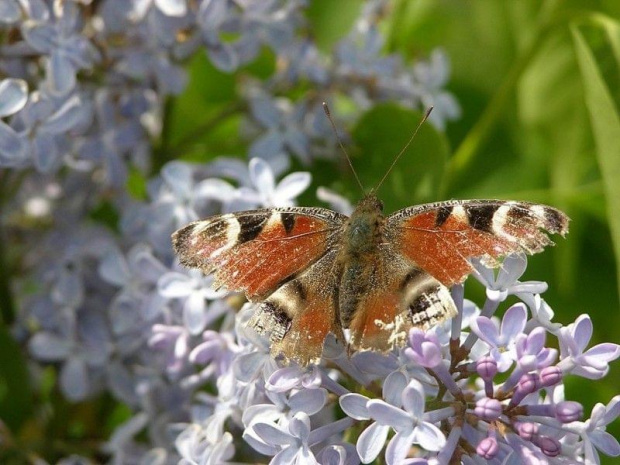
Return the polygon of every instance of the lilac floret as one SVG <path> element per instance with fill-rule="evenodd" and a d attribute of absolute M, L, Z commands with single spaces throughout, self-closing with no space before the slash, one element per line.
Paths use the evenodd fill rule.
<path fill-rule="evenodd" d="M 563 423 L 567 423 L 580 420 L 583 414 L 583 407 L 580 403 L 573 401 L 564 401 L 557 404 L 555 412 L 556 414 L 556 418 Z"/>
<path fill-rule="evenodd" d="M 541 451 L 548 457 L 557 457 L 561 452 L 561 444 L 557 439 L 550 437 L 545 436 L 541 436 L 536 439 L 535 444 L 540 447 Z"/>
<path fill-rule="evenodd" d="M 563 378 L 562 371 L 556 366 L 550 366 L 552 367 L 547 367 L 542 370 L 539 375 L 541 386 L 546 387 L 550 387 L 555 385 L 561 382 Z"/>
<path fill-rule="evenodd" d="M 592 348 L 585 350 L 592 336 L 593 328 L 591 320 L 588 315 L 581 315 L 574 323 L 560 330 L 559 339 L 562 359 L 558 366 L 566 373 L 570 373 L 591 379 L 598 379 L 606 375 L 609 368 L 608 363 L 620 357 L 620 345 L 609 343 L 598 344 Z"/>
<path fill-rule="evenodd" d="M 476 453 L 484 459 L 489 460 L 493 459 L 497 454 L 499 450 L 499 446 L 497 440 L 493 437 L 487 437 L 480 442 L 476 448 Z"/>
<path fill-rule="evenodd" d="M 516 352 L 516 343 L 517 337 L 523 333 L 527 319 L 527 311 L 525 305 L 521 304 L 517 304 L 508 309 L 499 328 L 491 319 L 483 316 L 477 317 L 475 324 L 472 328 L 477 335 L 485 342 L 491 346 L 491 356 L 497 361 L 499 372 L 504 372 L 508 370 L 517 357 Z"/>
<path fill-rule="evenodd" d="M 476 402 L 476 406 L 474 411 L 476 415 L 483 419 L 487 421 L 492 421 L 498 419 L 502 413 L 502 406 L 500 402 L 496 399 L 488 398 L 482 398 Z"/>
<path fill-rule="evenodd" d="M 445 443 L 445 436 L 434 424 L 424 421 L 424 391 L 420 383 L 412 379 L 402 394 L 402 400 L 403 410 L 379 400 L 370 400 L 367 406 L 370 416 L 380 424 L 392 427 L 397 433 L 389 443 L 386 453 L 386 459 L 388 463 L 398 463 L 404 459 L 411 443 L 418 443 L 425 449 L 431 451 L 439 451 Z"/>

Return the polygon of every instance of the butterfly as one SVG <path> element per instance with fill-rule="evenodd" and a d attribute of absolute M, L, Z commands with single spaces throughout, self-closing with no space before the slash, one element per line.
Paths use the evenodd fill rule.
<path fill-rule="evenodd" d="M 404 344 L 410 328 L 427 329 L 458 314 L 449 288 L 464 281 L 473 270 L 470 259 L 479 257 L 487 266 L 500 267 L 499 257 L 522 252 L 534 255 L 553 243 L 547 233 L 565 235 L 568 231 L 568 216 L 553 207 L 523 202 L 492 200 L 454 200 L 409 207 L 384 217 L 382 204 L 376 193 L 432 111 L 430 107 L 377 186 L 365 195 L 349 217 L 324 208 L 300 207 L 261 209 L 218 215 L 186 225 L 172 235 L 173 247 L 183 265 L 200 269 L 206 274 L 215 274 L 214 286 L 244 292 L 249 301 L 261 303 L 247 324 L 260 334 L 269 335 L 272 355 L 303 365 L 320 362 L 324 339 L 331 333 L 352 352 L 366 350 L 388 351 Z M 327 104 L 322 105 L 362 192 L 363 187 L 340 139 Z M 344 329 L 349 330 L 349 339 L 345 338 Z"/>
<path fill-rule="evenodd" d="M 519 252 L 534 254 L 553 244 L 547 233 L 565 235 L 568 230 L 568 217 L 556 208 L 523 202 L 492 200 L 453 200 L 409 207 L 384 217 L 382 203 L 373 190 L 360 201 L 350 217 L 324 208 L 304 207 L 260 209 L 213 216 L 190 224 L 176 231 L 172 236 L 173 246 L 183 265 L 214 274 L 216 286 L 243 292 L 250 302 L 261 302 L 247 324 L 258 332 L 270 336 L 272 355 L 303 365 L 320 362 L 324 340 L 330 332 L 352 352 L 366 350 L 386 351 L 404 345 L 409 330 L 414 327 L 426 329 L 456 315 L 457 310 L 449 290 L 451 286 L 462 283 L 473 270 L 470 259 L 481 258 L 488 265 L 498 268 L 500 257 Z M 349 340 L 345 338 L 344 329 L 349 329 Z"/>

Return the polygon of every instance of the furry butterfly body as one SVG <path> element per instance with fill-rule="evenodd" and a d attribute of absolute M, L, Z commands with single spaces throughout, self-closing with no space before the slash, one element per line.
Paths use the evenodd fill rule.
<path fill-rule="evenodd" d="M 260 333 L 270 335 L 272 354 L 305 365 L 320 360 L 324 339 L 330 332 L 353 351 L 370 349 L 384 351 L 404 344 L 409 329 L 413 327 L 428 328 L 456 314 L 456 308 L 449 291 L 450 286 L 463 282 L 472 270 L 469 259 L 477 257 L 494 266 L 499 266 L 498 258 L 516 252 L 537 253 L 552 243 L 547 233 L 566 235 L 569 219 L 556 208 L 522 202 L 489 200 L 451 201 L 409 207 L 387 216 L 383 215 L 381 201 L 372 193 L 364 197 L 349 218 L 328 209 L 300 207 L 263 209 L 215 216 L 189 224 L 173 234 L 173 244 L 182 264 L 215 274 L 215 285 L 243 292 L 250 301 L 261 303 L 247 324 Z M 343 329 L 349 328 L 349 341 L 345 340 Z"/>

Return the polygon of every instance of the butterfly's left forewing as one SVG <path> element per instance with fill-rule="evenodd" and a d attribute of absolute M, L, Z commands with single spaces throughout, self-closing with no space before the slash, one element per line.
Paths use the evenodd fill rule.
<path fill-rule="evenodd" d="M 336 244 L 346 217 L 326 209 L 315 208 L 292 207 L 254 210 L 214 216 L 188 225 L 173 234 L 173 245 L 181 263 L 187 266 L 199 268 L 206 274 L 214 273 L 216 286 L 223 286 L 230 290 L 244 292 L 251 301 L 261 301 L 289 279 L 315 262 Z"/>
<path fill-rule="evenodd" d="M 286 358 L 305 364 L 319 357 L 325 336 L 330 332 L 342 337 L 334 303 L 335 282 L 330 281 L 335 255 L 346 217 L 326 209 L 316 208 L 291 207 L 255 210 L 215 216 L 189 225 L 173 233 L 173 246 L 183 265 L 202 269 L 206 274 L 214 273 L 216 286 L 222 286 L 230 290 L 244 292 L 250 301 L 262 302 L 248 324 L 261 333 L 269 333 L 272 341 L 272 354 L 282 353 Z"/>

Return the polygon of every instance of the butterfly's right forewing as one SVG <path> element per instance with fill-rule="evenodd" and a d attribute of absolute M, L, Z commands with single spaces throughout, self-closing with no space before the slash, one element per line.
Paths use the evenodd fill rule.
<path fill-rule="evenodd" d="M 555 208 L 523 202 L 492 200 L 466 200 L 442 202 L 411 207 L 397 212 L 387 217 L 386 228 L 390 241 L 401 253 L 444 285 L 449 286 L 462 282 L 473 270 L 470 259 L 475 257 L 483 259 L 487 265 L 499 266 L 498 258 L 514 253 L 536 254 L 553 243 L 546 233 L 565 235 L 568 230 L 569 217 Z"/>

